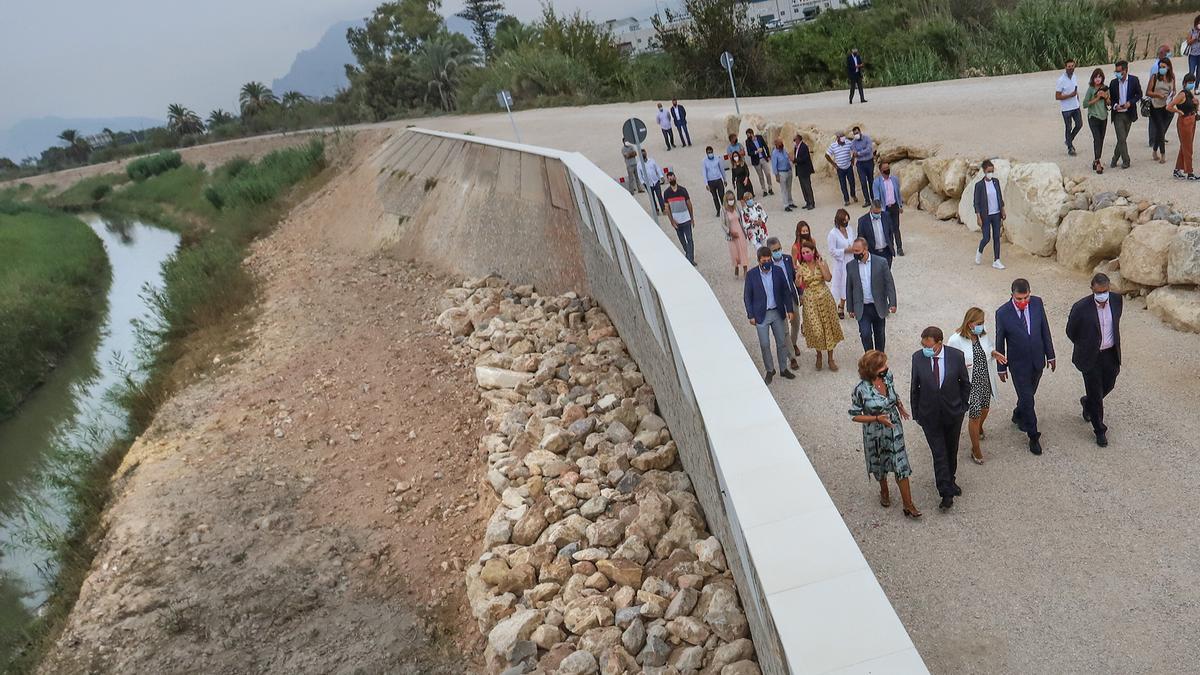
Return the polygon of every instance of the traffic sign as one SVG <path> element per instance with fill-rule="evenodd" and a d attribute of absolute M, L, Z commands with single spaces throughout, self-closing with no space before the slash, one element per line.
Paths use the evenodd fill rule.
<path fill-rule="evenodd" d="M 635 145 L 639 145 L 647 139 L 647 128 L 644 122 L 638 118 L 630 118 L 623 124 L 623 137 L 626 142 Z"/>
<path fill-rule="evenodd" d="M 722 67 L 727 70 L 731 70 L 734 62 L 734 57 L 730 52 L 726 51 L 727 52 L 723 52 L 720 58 L 720 63 Z"/>
<path fill-rule="evenodd" d="M 511 108 L 513 101 L 511 92 L 507 90 L 502 90 L 496 94 L 498 105 L 507 108 Z"/>

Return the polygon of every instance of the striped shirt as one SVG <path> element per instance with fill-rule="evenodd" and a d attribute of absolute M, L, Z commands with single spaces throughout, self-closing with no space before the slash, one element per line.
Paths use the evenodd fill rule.
<path fill-rule="evenodd" d="M 827 149 L 827 154 L 833 158 L 836 165 L 842 169 L 847 169 L 851 167 L 851 143 L 846 143 L 840 144 L 835 140 Z"/>
<path fill-rule="evenodd" d="M 681 186 L 669 187 L 664 191 L 664 199 L 671 214 L 673 221 L 677 224 L 682 225 L 690 223 L 692 219 L 688 207 L 689 194 L 687 190 Z"/>

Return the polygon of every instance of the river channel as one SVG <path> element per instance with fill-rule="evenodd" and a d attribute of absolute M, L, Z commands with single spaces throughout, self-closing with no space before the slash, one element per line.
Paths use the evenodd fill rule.
<path fill-rule="evenodd" d="M 66 499 L 45 477 L 53 467 L 58 448 L 103 448 L 126 430 L 127 418 L 123 410 L 111 402 L 109 394 L 139 358 L 135 322 L 150 318 L 145 289 L 162 287 L 162 265 L 178 247 L 179 237 L 175 233 L 138 222 L 117 223 L 90 214 L 82 218 L 103 241 L 113 272 L 106 305 L 97 323 L 81 336 L 41 387 L 28 398 L 14 416 L 0 424 L 0 651 L 3 651 L 4 634 L 26 624 L 48 598 L 48 574 L 54 573 L 52 551 L 32 540 L 31 533 L 47 528 L 62 528 L 66 522 Z M 7 660 L 0 653 L 0 666 Z"/>

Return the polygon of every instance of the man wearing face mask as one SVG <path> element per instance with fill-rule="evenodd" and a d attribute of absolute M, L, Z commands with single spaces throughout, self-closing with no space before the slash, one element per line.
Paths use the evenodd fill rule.
<path fill-rule="evenodd" d="M 709 146 L 705 148 L 706 156 L 702 163 L 702 171 L 703 181 L 712 197 L 716 211 L 716 217 L 720 217 L 723 196 L 725 192 L 724 169 L 720 158 L 715 155 L 713 147 Z"/>
<path fill-rule="evenodd" d="M 849 96 L 849 103 L 852 104 L 856 87 L 857 88 L 861 104 L 867 102 L 863 92 L 863 72 L 865 65 L 861 57 L 857 48 L 851 49 L 846 62 L 850 87 Z"/>
<path fill-rule="evenodd" d="M 860 237 L 852 245 L 853 260 L 846 264 L 846 304 L 850 317 L 857 320 L 864 353 L 871 350 L 886 351 L 886 317 L 897 310 L 896 290 L 890 267 L 883 259 L 873 256 L 868 250 L 866 240 Z"/>
<path fill-rule="evenodd" d="M 661 169 L 655 160 L 648 155 L 647 150 L 643 148 L 641 152 L 641 160 L 638 165 L 638 179 L 649 189 L 655 209 L 655 213 L 661 213 L 664 208 L 661 183 L 663 174 Z"/>
<path fill-rule="evenodd" d="M 815 202 L 811 182 L 811 176 L 815 171 L 812 160 L 810 150 L 805 140 L 800 134 L 796 134 L 793 139 L 793 160 L 797 180 L 800 185 L 805 201 L 804 210 L 815 210 Z"/>
<path fill-rule="evenodd" d="M 694 214 L 688 191 L 677 183 L 676 175 L 672 172 L 668 172 L 667 177 L 669 186 L 664 192 L 664 199 L 666 203 L 669 220 L 676 233 L 688 261 L 695 267 L 693 232 Z"/>
<path fill-rule="evenodd" d="M 877 200 L 870 203 L 871 210 L 859 218 L 857 231 L 859 236 L 865 240 L 871 254 L 885 260 L 890 268 L 895 256 L 893 229 L 888 214 L 883 212 L 881 203 Z"/>
<path fill-rule="evenodd" d="M 1104 399 L 1114 388 L 1121 366 L 1120 321 L 1123 309 L 1122 295 L 1110 293 L 1110 279 L 1100 272 L 1091 279 L 1091 293 L 1074 304 L 1069 314 L 1066 326 L 1066 334 L 1073 344 L 1072 362 L 1081 373 L 1084 381 L 1085 394 L 1080 400 L 1084 421 L 1091 422 L 1098 447 L 1107 447 L 1107 427 L 1104 422 Z"/>
<path fill-rule="evenodd" d="M 836 171 L 839 185 L 844 199 L 844 206 L 849 206 L 851 198 L 857 199 L 855 182 L 852 167 L 853 163 L 851 147 L 843 132 L 837 132 L 836 138 L 826 151 L 825 158 Z"/>
<path fill-rule="evenodd" d="M 1069 156 L 1077 155 L 1073 142 L 1082 127 L 1081 106 L 1079 96 L 1078 83 L 1074 74 L 1076 64 L 1074 59 L 1067 59 L 1065 63 L 1065 69 L 1058 79 L 1056 85 L 1055 99 L 1059 102 L 1065 129 L 1065 142 Z"/>
<path fill-rule="evenodd" d="M 773 335 L 775 343 L 775 356 L 778 360 L 782 377 L 793 380 L 795 376 L 788 368 L 789 354 L 786 332 L 786 323 L 794 317 L 793 291 L 781 266 L 773 263 L 772 252 L 767 246 L 757 248 L 758 271 L 745 274 L 744 287 L 744 303 L 748 320 L 756 329 L 765 370 L 764 381 L 770 385 L 776 372 L 770 342 Z"/>
<path fill-rule="evenodd" d="M 874 160 L 875 144 L 869 136 L 862 133 L 860 128 L 856 126 L 852 130 L 851 151 L 855 169 L 858 175 L 861 189 L 864 197 L 863 207 L 869 207 L 871 198 L 878 198 L 878 195 L 872 193 L 872 186 L 874 179 Z"/>
<path fill-rule="evenodd" d="M 670 116 L 664 109 L 662 103 L 657 104 L 658 111 L 656 115 L 656 119 L 662 132 L 667 151 L 669 151 L 675 147 L 674 137 L 674 133 Z"/>
<path fill-rule="evenodd" d="M 772 263 L 784 270 L 790 288 L 793 308 L 798 307 L 799 299 L 799 291 L 796 285 L 796 265 L 792 256 L 784 252 L 780 241 L 777 237 L 771 236 L 766 239 L 766 245 L 770 249 L 772 257 Z M 794 345 L 798 341 L 800 326 L 800 318 L 798 310 L 788 318 L 787 327 L 787 344 Z M 790 369 L 799 369 L 794 353 L 788 352 L 792 355 L 789 360 Z"/>
<path fill-rule="evenodd" d="M 780 185 L 782 200 L 785 211 L 791 211 L 797 208 L 792 198 L 792 166 L 790 157 L 784 148 L 783 139 L 777 139 L 771 155 L 771 166 L 776 182 Z"/>
<path fill-rule="evenodd" d="M 937 490 L 942 499 L 939 507 L 945 511 L 953 505 L 953 498 L 963 494 L 956 482 L 957 459 L 963 418 L 967 411 L 970 392 L 970 381 L 963 352 L 943 345 L 944 334 L 939 327 L 929 326 L 921 334 L 921 349 L 912 354 L 912 373 L 910 389 L 910 409 L 914 420 L 921 426 L 931 450 Z"/>
<path fill-rule="evenodd" d="M 770 173 L 770 149 L 764 137 L 760 134 L 756 134 L 753 129 L 746 129 L 745 147 L 747 155 L 759 179 L 761 194 L 768 195 L 773 195 L 773 185 Z"/>
<path fill-rule="evenodd" d="M 900 182 L 899 178 L 890 172 L 890 162 L 884 161 L 880 163 L 880 175 L 874 179 L 873 192 L 874 197 L 882 204 L 884 213 L 888 216 L 896 249 L 896 255 L 905 256 L 902 240 L 900 224 L 900 216 L 903 211 L 903 205 Z"/>
<path fill-rule="evenodd" d="M 1127 144 L 1127 139 L 1131 125 L 1138 120 L 1138 104 L 1144 95 L 1139 80 L 1128 72 L 1128 62 L 1120 59 L 1115 65 L 1116 76 L 1109 85 L 1112 123 L 1115 131 L 1116 141 L 1110 167 L 1115 168 L 1119 159 L 1124 169 L 1128 169 L 1131 164 Z"/>
<path fill-rule="evenodd" d="M 1021 277 L 1013 281 L 1011 287 L 1011 299 L 996 311 L 995 350 L 1005 358 L 998 358 L 998 374 L 1001 382 L 1006 382 L 1011 375 L 1017 396 L 1017 407 L 1013 410 L 1012 421 L 1028 436 L 1030 453 L 1042 455 L 1035 405 L 1035 397 L 1044 369 L 1048 368 L 1053 372 L 1056 366 L 1052 337 L 1041 298 L 1031 295 L 1029 282 Z"/>

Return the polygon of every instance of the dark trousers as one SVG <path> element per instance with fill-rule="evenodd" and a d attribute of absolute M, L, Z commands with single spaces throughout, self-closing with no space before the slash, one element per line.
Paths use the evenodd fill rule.
<path fill-rule="evenodd" d="M 894 204 L 886 206 L 885 209 L 891 220 L 895 249 L 898 251 L 903 251 L 903 246 L 900 225 L 900 206 L 898 202 Z M 896 195 L 896 199 L 900 199 L 900 195 Z"/>
<path fill-rule="evenodd" d="M 849 81 L 849 100 L 852 104 L 856 87 L 858 92 L 860 98 L 860 102 L 865 102 L 865 97 L 863 91 L 863 79 L 861 74 L 850 76 Z"/>
<path fill-rule="evenodd" d="M 1149 120 L 1151 131 L 1151 149 L 1160 153 L 1165 153 L 1165 138 L 1174 114 L 1164 108 L 1152 108 Z"/>
<path fill-rule="evenodd" d="M 815 207 L 815 203 L 811 181 L 811 174 L 806 175 L 797 172 L 796 176 L 804 198 L 805 206 L 811 206 Z"/>
<path fill-rule="evenodd" d="M 1032 439 L 1040 438 L 1035 407 L 1035 397 L 1044 368 L 1024 369 L 1013 369 L 1009 368 L 1008 373 L 1013 382 L 1017 397 L 1017 405 L 1013 413 L 1013 420 L 1022 432 L 1026 433 Z"/>
<path fill-rule="evenodd" d="M 1101 161 L 1102 158 L 1103 148 L 1107 127 L 1107 119 L 1101 118 L 1097 118 L 1088 116 L 1088 124 L 1093 140 L 1094 161 Z"/>
<path fill-rule="evenodd" d="M 1194 55 L 1189 55 L 1188 58 L 1189 68 L 1189 72 L 1195 76 L 1200 77 L 1200 56 Z"/>
<path fill-rule="evenodd" d="M 1133 123 L 1132 113 L 1125 112 L 1112 114 L 1112 124 L 1114 128 L 1116 141 L 1112 158 L 1111 166 L 1115 166 L 1119 160 L 1123 165 L 1127 165 L 1131 162 L 1128 151 L 1127 143 L 1127 139 L 1131 126 Z"/>
<path fill-rule="evenodd" d="M 920 424 L 932 454 L 935 482 L 938 493 L 943 497 L 954 497 L 956 482 L 957 461 L 963 416 L 962 414 L 956 416 L 940 417 L 933 420 L 922 420 Z"/>
<path fill-rule="evenodd" d="M 868 202 L 873 198 L 872 191 L 872 185 L 874 177 L 874 160 L 856 162 L 856 168 L 863 194 L 864 202 Z"/>
<path fill-rule="evenodd" d="M 1078 108 L 1071 111 L 1062 111 L 1062 115 L 1065 129 L 1065 142 L 1068 148 L 1073 148 L 1073 141 L 1080 131 L 1082 127 L 1082 121 L 1081 110 Z"/>
<path fill-rule="evenodd" d="M 1114 388 L 1120 369 L 1114 348 L 1100 351 L 1096 362 L 1092 368 L 1082 372 L 1085 390 L 1085 395 L 1083 403 L 1084 409 L 1088 414 L 1096 434 L 1106 433 L 1107 427 L 1104 423 L 1104 399 Z"/>
<path fill-rule="evenodd" d="M 982 253 L 989 241 L 992 241 L 995 261 L 1000 259 L 1000 233 L 1002 221 L 999 213 L 983 216 L 982 237 L 977 252 Z"/>
<path fill-rule="evenodd" d="M 723 179 L 714 179 L 707 182 L 707 188 L 713 199 L 714 205 L 719 215 L 721 209 L 725 191 L 726 191 L 725 184 Z"/>
<path fill-rule="evenodd" d="M 656 213 L 660 213 L 664 211 L 665 205 L 662 194 L 661 182 L 653 185 L 649 186 L 649 190 L 656 208 Z"/>
<path fill-rule="evenodd" d="M 839 186 L 843 195 L 844 201 L 848 202 L 852 198 L 857 199 L 856 189 L 853 172 L 853 167 L 849 167 L 845 169 L 839 167 L 836 169 Z"/>
<path fill-rule="evenodd" d="M 686 122 L 676 123 L 676 130 L 678 131 L 680 144 L 686 146 L 691 146 L 692 143 Z"/>
<path fill-rule="evenodd" d="M 675 148 L 674 133 L 671 129 L 667 128 L 668 129 L 662 129 L 662 133 L 668 150 Z"/>
<path fill-rule="evenodd" d="M 876 309 L 876 305 L 872 303 L 863 304 L 863 309 L 857 318 L 861 340 L 865 352 L 874 349 L 880 351 L 885 351 L 886 338 L 885 334 L 887 309 L 884 309 L 882 314 Z"/>
<path fill-rule="evenodd" d="M 689 262 L 695 265 L 693 233 L 693 225 L 691 221 L 678 225 L 675 229 L 678 238 L 683 248 L 685 256 Z"/>

